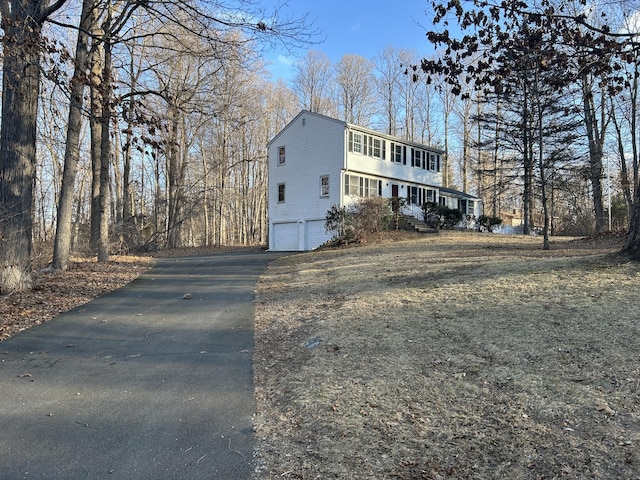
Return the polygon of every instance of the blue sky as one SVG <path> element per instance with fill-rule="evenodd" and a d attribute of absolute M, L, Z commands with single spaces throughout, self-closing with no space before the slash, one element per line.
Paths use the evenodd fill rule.
<path fill-rule="evenodd" d="M 391 46 L 401 49 L 414 50 L 420 57 L 429 55 L 432 51 L 425 37 L 425 28 L 432 28 L 426 13 L 430 3 L 426 0 L 397 0 L 393 1 L 369 0 L 290 0 L 284 10 L 287 16 L 300 16 L 307 13 L 309 20 L 315 20 L 314 25 L 319 32 L 318 39 L 321 43 L 311 46 L 311 49 L 324 52 L 334 64 L 345 54 L 355 54 L 372 59 L 387 47 Z M 269 68 L 275 78 L 291 79 L 294 61 L 306 54 L 306 49 L 291 53 L 284 50 L 268 52 L 267 58 L 271 64 Z"/>

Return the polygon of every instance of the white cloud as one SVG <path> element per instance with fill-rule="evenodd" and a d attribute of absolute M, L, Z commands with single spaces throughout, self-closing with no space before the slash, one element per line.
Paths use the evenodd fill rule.
<path fill-rule="evenodd" d="M 277 56 L 278 63 L 279 63 L 286 66 L 293 66 L 296 62 L 295 58 L 293 57 L 281 54 Z"/>

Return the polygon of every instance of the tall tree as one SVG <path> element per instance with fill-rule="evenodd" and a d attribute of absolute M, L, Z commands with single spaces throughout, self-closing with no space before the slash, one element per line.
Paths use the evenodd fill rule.
<path fill-rule="evenodd" d="M 602 188 L 602 143 L 607 120 L 602 115 L 604 102 L 595 103 L 599 93 L 594 87 L 605 88 L 608 95 L 616 94 L 623 80 L 617 72 L 631 58 L 622 46 L 635 40 L 630 33 L 618 33 L 613 24 L 607 24 L 606 15 L 597 25 L 591 18 L 591 6 L 585 8 L 585 2 L 573 2 L 569 0 L 554 3 L 546 0 L 538 4 L 530 5 L 522 1 L 504 3 L 475 0 L 464 5 L 459 2 L 442 3 L 433 2 L 436 24 L 445 23 L 449 14 L 453 14 L 466 34 L 459 39 L 453 38 L 448 30 L 428 32 L 428 38 L 437 45 L 443 44 L 448 48 L 442 59 L 424 64 L 429 72 L 443 73 L 458 92 L 462 90 L 460 82 L 467 81 L 480 88 L 500 89 L 509 75 L 495 68 L 496 62 L 500 62 L 513 39 L 511 33 L 518 30 L 518 25 L 530 25 L 533 30 L 541 29 L 531 47 L 539 50 L 544 56 L 543 61 L 571 74 L 575 82 L 582 81 L 582 99 L 585 127 L 589 150 L 589 166 L 592 189 L 596 229 L 603 229 Z"/>
<path fill-rule="evenodd" d="M 0 133 L 0 294 L 32 288 L 33 281 L 31 272 L 33 187 L 36 161 L 36 128 L 41 70 L 42 27 L 47 18 L 64 5 L 65 0 L 59 0 L 52 4 L 45 0 L 0 0 L 1 25 L 4 32 L 2 38 L 3 55 L 2 114 Z"/>
<path fill-rule="evenodd" d="M 87 74 L 89 49 L 89 33 L 92 28 L 91 24 L 93 19 L 92 10 L 94 6 L 94 0 L 83 0 L 75 52 L 75 63 L 73 76 L 71 81 L 69 110 L 67 122 L 67 136 L 66 140 L 62 183 L 58 206 L 52 268 L 56 270 L 66 270 L 68 267 L 71 248 L 71 232 L 74 194 L 76 177 L 80 155 L 80 140 L 83 117 L 84 94 Z"/>
<path fill-rule="evenodd" d="M 338 85 L 342 118 L 347 122 L 365 126 L 369 125 L 373 111 L 374 104 L 373 99 L 374 88 L 373 63 L 363 57 L 352 54 L 347 54 L 342 57 L 337 66 L 337 72 L 336 81 Z"/>
<path fill-rule="evenodd" d="M 386 47 L 378 56 L 375 61 L 376 76 L 375 83 L 377 95 L 380 103 L 379 110 L 384 113 L 380 116 L 383 117 L 381 130 L 390 135 L 395 135 L 399 121 L 401 108 L 399 104 L 398 91 L 399 82 L 403 75 L 403 62 L 400 51 L 393 47 Z"/>
<path fill-rule="evenodd" d="M 298 95 L 301 108 L 317 113 L 327 115 L 331 115 L 335 110 L 331 96 L 333 78 L 332 77 L 332 64 L 328 57 L 322 52 L 313 50 L 309 50 L 306 56 L 296 63 L 295 68 L 295 76 L 292 84 L 294 92 Z"/>

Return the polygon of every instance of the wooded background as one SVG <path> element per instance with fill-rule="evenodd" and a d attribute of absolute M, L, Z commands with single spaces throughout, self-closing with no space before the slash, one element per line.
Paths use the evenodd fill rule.
<path fill-rule="evenodd" d="M 193 246 L 260 245 L 267 243 L 267 142 L 303 108 L 444 150 L 444 184 L 482 197 L 486 215 L 500 217 L 508 213 L 523 217 L 523 233 L 542 232 L 547 246 L 549 234 L 585 235 L 640 224 L 633 206 L 638 203 L 638 1 L 588 2 L 576 1 L 506 2 L 433 2 L 425 18 L 425 43 L 433 44 L 435 55 L 421 59 L 414 51 L 390 46 L 371 59 L 349 53 L 333 64 L 323 52 L 311 17 L 291 18 L 285 4 L 269 11 L 252 1 L 59 0 L 51 4 L 44 0 L 0 0 L 2 16 L 3 102 L 0 150 L 0 292 L 29 287 L 32 241 L 54 243 L 53 269 L 66 270 L 71 251 L 95 255 L 104 262 L 111 254 Z M 272 79 L 263 53 L 279 44 L 300 55 L 292 80 Z M 637 252 L 638 233 L 632 229 L 627 247 Z"/>

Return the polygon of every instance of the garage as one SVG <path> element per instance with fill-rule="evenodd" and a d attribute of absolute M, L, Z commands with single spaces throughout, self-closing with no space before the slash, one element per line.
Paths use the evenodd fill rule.
<path fill-rule="evenodd" d="M 310 250 L 314 249 L 331 240 L 332 236 L 326 232 L 325 227 L 326 219 L 321 219 L 319 220 L 309 220 L 306 224 L 306 235 L 305 249 Z"/>
<path fill-rule="evenodd" d="M 277 251 L 299 251 L 299 231 L 297 222 L 287 222 L 285 223 L 274 223 L 273 226 L 272 245 L 270 245 L 270 250 Z"/>

